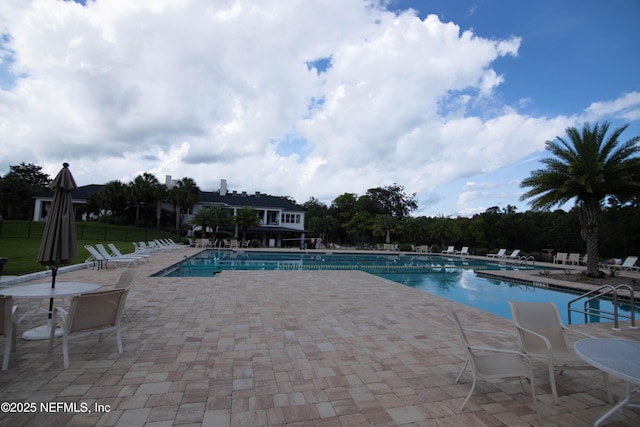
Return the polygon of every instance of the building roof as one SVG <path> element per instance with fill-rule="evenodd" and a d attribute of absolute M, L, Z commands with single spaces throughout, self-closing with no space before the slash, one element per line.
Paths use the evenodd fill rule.
<path fill-rule="evenodd" d="M 73 200 L 85 200 L 92 194 L 99 192 L 104 186 L 99 184 L 92 184 L 79 187 L 71 193 Z M 55 192 L 51 191 L 50 192 L 44 193 L 40 195 L 35 196 L 34 198 L 39 199 L 52 199 Z"/>
<path fill-rule="evenodd" d="M 205 192 L 201 191 L 199 203 L 225 204 L 231 206 L 245 206 L 255 208 L 278 208 L 293 211 L 304 211 L 304 208 L 297 205 L 287 198 L 278 196 L 274 196 L 258 193 L 252 194 L 232 192 L 228 192 L 223 195 L 219 192 Z"/>
<path fill-rule="evenodd" d="M 240 207 L 245 206 L 255 208 L 277 208 L 290 211 L 304 211 L 305 209 L 285 197 L 268 195 L 257 192 L 253 194 L 232 192 L 228 192 L 222 196 L 219 191 L 211 192 L 200 191 L 200 195 L 198 203 L 217 204 L 224 204 L 230 206 L 236 206 Z M 79 187 L 71 193 L 74 200 L 86 200 L 91 194 L 99 192 L 105 185 L 92 184 Z M 41 199 L 52 199 L 54 193 L 50 192 L 35 197 Z"/>

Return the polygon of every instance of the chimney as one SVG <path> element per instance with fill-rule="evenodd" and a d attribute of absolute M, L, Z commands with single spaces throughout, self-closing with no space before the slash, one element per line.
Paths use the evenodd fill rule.
<path fill-rule="evenodd" d="M 258 191 L 255 192 L 255 197 L 258 198 L 260 197 L 260 192 Z"/>
<path fill-rule="evenodd" d="M 220 188 L 219 192 L 221 196 L 225 196 L 227 192 L 227 186 L 226 179 L 221 179 L 220 184 Z"/>

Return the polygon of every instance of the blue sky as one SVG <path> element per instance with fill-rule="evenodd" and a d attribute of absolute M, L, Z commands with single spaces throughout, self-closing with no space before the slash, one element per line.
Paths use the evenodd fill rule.
<path fill-rule="evenodd" d="M 164 183 L 165 176 L 194 178 L 203 190 L 217 190 L 221 179 L 226 179 L 230 190 L 286 195 L 302 203 L 313 197 L 328 203 L 345 192 L 364 194 L 367 189 L 397 183 L 416 196 L 420 215 L 471 215 L 493 206 L 515 205 L 522 212 L 529 207 L 521 198 L 520 181 L 540 166 L 545 141 L 564 134 L 566 127 L 610 120 L 613 127 L 630 124 L 622 139 L 640 135 L 640 86 L 638 56 L 640 3 L 634 0 L 510 1 L 506 0 L 444 1 L 280 0 L 186 0 L 65 2 L 50 0 L 4 0 L 0 5 L 0 175 L 21 162 L 36 163 L 54 177 L 63 162 L 68 162 L 80 186 L 118 179 L 126 182 L 147 171 Z"/>

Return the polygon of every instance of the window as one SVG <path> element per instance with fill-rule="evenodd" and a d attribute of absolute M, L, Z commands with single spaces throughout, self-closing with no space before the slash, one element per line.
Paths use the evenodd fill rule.
<path fill-rule="evenodd" d="M 301 215 L 299 214 L 283 214 L 281 215 L 282 223 L 295 224 L 293 223 L 299 224 L 301 220 Z"/>

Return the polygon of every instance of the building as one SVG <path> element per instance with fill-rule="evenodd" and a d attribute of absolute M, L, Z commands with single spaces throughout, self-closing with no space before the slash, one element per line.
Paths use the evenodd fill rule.
<path fill-rule="evenodd" d="M 35 197 L 34 212 L 33 221 L 45 221 L 51 206 L 54 192 L 52 192 Z M 103 185 L 93 184 L 79 187 L 72 192 L 72 200 L 75 211 L 76 210 L 84 205 L 88 197 L 92 194 L 99 192 L 103 187 Z M 86 218 L 89 219 L 96 219 L 94 218 Z"/>
<path fill-rule="evenodd" d="M 250 194 L 244 191 L 240 192 L 228 190 L 226 180 L 221 179 L 219 191 L 201 191 L 199 201 L 183 217 L 183 222 L 188 224 L 193 215 L 200 209 L 206 206 L 220 205 L 229 210 L 231 218 L 241 207 L 249 207 L 255 209 L 259 219 L 259 226 L 247 230 L 247 238 L 260 240 L 263 246 L 300 246 L 305 239 L 305 209 L 285 197 L 268 195 L 257 192 Z M 53 192 L 35 198 L 34 221 L 45 221 L 52 202 Z M 94 184 L 80 187 L 72 192 L 73 203 L 76 210 L 83 206 L 90 194 L 100 191 L 103 186 Z M 236 238 L 241 237 L 241 232 L 236 225 L 229 224 L 220 227 L 219 231 L 224 231 L 231 234 Z M 166 176 L 165 183 L 169 189 L 176 183 L 170 176 Z M 163 209 L 173 211 L 173 205 L 163 203 Z M 87 218 L 85 213 L 83 220 L 94 218 Z"/>
<path fill-rule="evenodd" d="M 230 210 L 230 216 L 234 216 L 238 209 L 245 207 L 253 208 L 257 213 L 260 222 L 258 226 L 247 230 L 247 238 L 255 238 L 260 240 L 263 246 L 277 247 L 288 246 L 300 246 L 305 238 L 305 210 L 285 197 L 268 195 L 257 192 L 250 194 L 246 192 L 228 191 L 226 181 L 222 178 L 219 190 L 214 192 L 201 192 L 199 201 L 192 210 L 193 214 L 203 207 L 208 206 L 220 205 Z M 241 232 L 236 225 L 224 225 L 221 230 L 231 232 L 236 239 Z M 189 214 L 184 216 L 184 222 L 188 223 L 193 215 Z"/>

